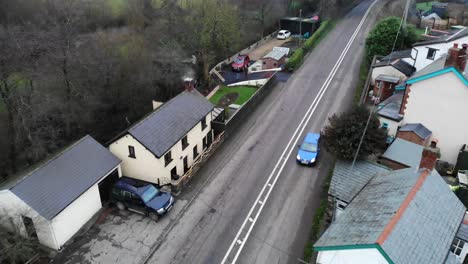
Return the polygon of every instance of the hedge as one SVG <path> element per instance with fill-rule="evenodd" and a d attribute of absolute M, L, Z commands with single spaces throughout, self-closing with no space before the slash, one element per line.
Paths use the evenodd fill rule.
<path fill-rule="evenodd" d="M 286 65 L 286 69 L 289 71 L 293 71 L 299 67 L 306 53 L 312 50 L 331 29 L 332 29 L 333 25 L 329 20 L 322 22 L 320 28 L 315 32 L 313 34 L 310 38 L 305 41 L 301 48 L 297 49 L 289 59 Z"/>

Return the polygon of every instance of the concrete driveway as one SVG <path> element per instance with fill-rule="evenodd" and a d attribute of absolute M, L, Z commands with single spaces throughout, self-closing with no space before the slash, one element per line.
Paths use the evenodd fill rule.
<path fill-rule="evenodd" d="M 184 206 L 187 202 L 183 200 L 178 200 L 171 211 L 157 222 L 153 221 L 146 216 L 125 210 L 121 211 L 116 208 L 111 208 L 105 209 L 96 222 L 90 229 L 79 235 L 74 239 L 72 243 L 56 256 L 53 261 L 55 263 L 83 264 L 108 263 L 138 263 L 149 253 L 151 248 L 157 241 L 163 232 L 177 216 L 182 210 Z"/>

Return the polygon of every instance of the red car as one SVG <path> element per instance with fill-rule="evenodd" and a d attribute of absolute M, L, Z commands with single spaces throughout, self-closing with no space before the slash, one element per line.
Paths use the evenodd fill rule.
<path fill-rule="evenodd" d="M 240 55 L 232 62 L 231 67 L 232 71 L 242 71 L 248 67 L 250 63 L 250 59 L 248 55 Z"/>

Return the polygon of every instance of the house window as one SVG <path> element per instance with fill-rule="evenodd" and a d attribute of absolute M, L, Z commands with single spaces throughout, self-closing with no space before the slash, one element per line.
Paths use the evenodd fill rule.
<path fill-rule="evenodd" d="M 195 145 L 193 149 L 193 160 L 195 160 L 198 156 L 198 152 L 197 145 Z"/>
<path fill-rule="evenodd" d="M 129 154 L 128 156 L 131 158 L 136 158 L 135 154 L 135 150 L 133 146 L 128 146 Z"/>
<path fill-rule="evenodd" d="M 462 250 L 464 246 L 465 242 L 459 239 L 455 238 L 452 244 L 451 249 L 451 253 L 452 251 L 455 255 L 460 256 Z"/>
<path fill-rule="evenodd" d="M 182 140 L 182 150 L 186 149 L 188 146 L 189 145 L 188 142 L 187 136 L 185 136 Z"/>
<path fill-rule="evenodd" d="M 389 125 L 387 124 L 389 123 L 383 122 L 381 127 L 384 129 L 388 129 Z"/>
<path fill-rule="evenodd" d="M 426 58 L 430 60 L 434 60 L 435 58 L 435 56 L 437 49 L 429 48 L 428 49 L 427 57 Z"/>
<path fill-rule="evenodd" d="M 276 67 L 277 67 L 277 63 L 273 63 L 273 66 Z"/>
<path fill-rule="evenodd" d="M 171 163 L 173 159 L 172 158 L 171 152 L 169 151 L 165 156 L 164 154 L 165 166 L 166 166 Z"/>
<path fill-rule="evenodd" d="M 171 171 L 171 179 L 173 180 L 177 180 L 179 179 L 179 175 L 177 173 L 177 167 L 175 166 Z"/>
<path fill-rule="evenodd" d="M 207 125 L 206 119 L 206 115 L 201 121 L 201 129 L 202 131 L 206 129 Z"/>

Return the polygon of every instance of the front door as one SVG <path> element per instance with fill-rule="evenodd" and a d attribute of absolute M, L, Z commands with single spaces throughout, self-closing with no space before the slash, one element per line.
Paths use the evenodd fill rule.
<path fill-rule="evenodd" d="M 188 170 L 188 157 L 186 157 L 188 156 L 184 157 L 183 161 L 184 167 L 184 175 Z"/>
<path fill-rule="evenodd" d="M 37 238 L 37 234 L 36 231 L 32 218 L 26 216 L 22 216 L 23 223 L 25 227 L 26 231 L 28 237 L 33 238 Z"/>

